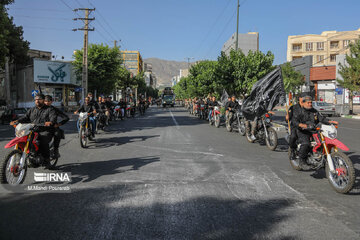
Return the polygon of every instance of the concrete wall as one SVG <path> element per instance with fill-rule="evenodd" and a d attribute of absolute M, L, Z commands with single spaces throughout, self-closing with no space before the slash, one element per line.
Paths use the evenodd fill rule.
<path fill-rule="evenodd" d="M 250 50 L 253 51 L 258 51 L 259 49 L 259 34 L 257 33 L 248 33 L 246 34 L 239 34 L 238 37 L 238 48 L 241 49 L 244 54 L 247 55 Z M 222 51 L 227 55 L 229 55 L 231 49 L 235 49 L 236 41 L 236 33 L 234 33 L 225 43 L 222 48 Z"/>

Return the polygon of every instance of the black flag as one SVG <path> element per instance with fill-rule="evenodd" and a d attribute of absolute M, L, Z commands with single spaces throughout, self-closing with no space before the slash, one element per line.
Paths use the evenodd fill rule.
<path fill-rule="evenodd" d="M 284 85 L 283 81 L 281 68 L 277 66 L 277 68 L 255 83 L 249 96 L 244 102 L 242 106 L 242 110 L 246 119 L 250 120 L 254 120 L 255 117 L 260 117 L 267 112 L 272 110 L 276 105 L 280 104 L 284 104 L 286 101 L 286 94 L 284 89 Z"/>
<path fill-rule="evenodd" d="M 225 89 L 223 89 L 223 93 L 221 97 L 220 102 L 221 106 L 225 106 L 226 102 L 227 103 L 229 95 L 228 94 Z"/>

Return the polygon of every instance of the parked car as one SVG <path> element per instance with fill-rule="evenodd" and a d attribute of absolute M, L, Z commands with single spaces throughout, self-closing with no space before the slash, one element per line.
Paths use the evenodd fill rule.
<path fill-rule="evenodd" d="M 312 104 L 314 109 L 315 109 L 319 112 L 324 115 L 331 116 L 335 115 L 335 105 L 333 104 L 328 103 L 319 101 L 314 101 Z"/>
<path fill-rule="evenodd" d="M 16 120 L 22 116 L 26 114 L 27 110 L 24 108 L 17 108 L 13 109 L 9 109 L 5 110 L 5 112 L 1 115 L 0 120 L 1 118 L 1 123 L 3 124 Z"/>

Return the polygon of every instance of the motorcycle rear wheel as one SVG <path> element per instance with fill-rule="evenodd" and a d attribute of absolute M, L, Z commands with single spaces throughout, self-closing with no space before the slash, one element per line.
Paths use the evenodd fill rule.
<path fill-rule="evenodd" d="M 247 132 L 246 135 L 246 139 L 249 141 L 247 142 L 254 143 L 255 140 L 252 140 L 251 137 L 251 133 Z"/>
<path fill-rule="evenodd" d="M 230 123 L 228 121 L 226 124 L 226 128 L 228 132 L 232 132 L 233 129 Z"/>
<path fill-rule="evenodd" d="M 268 133 L 268 137 L 265 137 L 265 141 L 268 148 L 272 151 L 274 151 L 276 148 L 278 144 L 278 139 L 276 131 L 271 127 L 267 129 Z"/>
<path fill-rule="evenodd" d="M 80 144 L 82 148 L 87 148 L 88 138 L 86 133 L 86 129 L 82 126 L 80 127 L 79 136 L 80 140 Z"/>
<path fill-rule="evenodd" d="M 2 184 L 18 185 L 23 183 L 25 179 L 27 171 L 27 166 L 25 162 L 24 168 L 20 172 L 16 171 L 20 163 L 20 160 L 22 155 L 22 151 L 18 149 L 15 149 L 5 156 L 0 165 L 0 180 Z M 17 157 L 16 159 L 12 159 L 16 162 L 13 166 L 8 166 L 12 157 Z"/>
<path fill-rule="evenodd" d="M 355 182 L 355 170 L 352 162 L 348 156 L 341 152 L 333 152 L 331 155 L 332 158 L 334 163 L 334 168 L 339 172 L 337 173 L 333 173 L 331 172 L 327 162 L 326 161 L 325 172 L 330 184 L 335 191 L 343 194 L 347 193 L 352 189 Z"/>

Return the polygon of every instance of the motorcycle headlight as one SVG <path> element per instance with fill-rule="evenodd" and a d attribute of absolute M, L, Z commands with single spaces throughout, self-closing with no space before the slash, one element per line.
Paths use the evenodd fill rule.
<path fill-rule="evenodd" d="M 25 136 L 25 130 L 18 130 L 20 131 L 15 131 L 16 138 L 17 137 L 19 138 Z"/>
<path fill-rule="evenodd" d="M 337 132 L 329 132 L 328 134 L 329 138 L 333 139 L 337 138 Z"/>
<path fill-rule="evenodd" d="M 265 121 L 266 123 L 270 123 L 271 122 L 270 118 L 266 118 Z"/>

